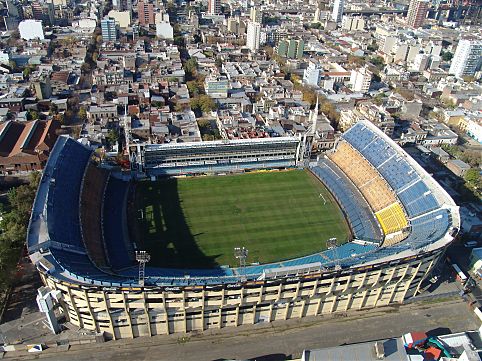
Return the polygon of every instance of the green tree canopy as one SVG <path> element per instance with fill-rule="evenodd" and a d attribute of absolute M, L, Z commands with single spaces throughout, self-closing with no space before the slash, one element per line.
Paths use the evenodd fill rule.
<path fill-rule="evenodd" d="M 21 249 L 25 242 L 30 214 L 35 195 L 41 176 L 39 172 L 35 172 L 30 175 L 29 184 L 14 188 L 8 192 L 7 203 L 2 209 L 2 215 L 3 219 L 0 225 L 0 288 L 4 289 L 10 284 L 16 268 L 15 267 L 19 259 Z"/>
<path fill-rule="evenodd" d="M 83 107 L 82 107 L 79 109 L 78 116 L 80 119 L 80 120 L 85 121 L 87 120 L 87 112 L 85 108 Z"/>
<path fill-rule="evenodd" d="M 202 95 L 195 97 L 191 98 L 190 104 L 193 111 L 200 111 L 203 113 L 207 113 L 212 111 L 216 109 L 217 107 L 216 103 L 215 103 L 214 99 L 213 99 L 207 95 Z"/>
<path fill-rule="evenodd" d="M 30 120 L 35 120 L 39 119 L 39 113 L 37 111 L 33 110 L 28 110 L 27 115 L 27 119 Z"/>
<path fill-rule="evenodd" d="M 443 52 L 441 56 L 443 61 L 447 61 L 447 62 L 451 60 L 453 58 L 453 54 L 450 52 Z"/>
<path fill-rule="evenodd" d="M 379 56 L 374 56 L 369 59 L 370 63 L 371 63 L 380 70 L 381 70 L 385 67 L 385 63 L 383 58 Z"/>
<path fill-rule="evenodd" d="M 185 72 L 191 75 L 194 75 L 197 70 L 198 66 L 197 60 L 195 58 L 191 58 L 184 63 L 184 68 Z"/>
<path fill-rule="evenodd" d="M 481 172 L 477 169 L 473 168 L 469 170 L 468 170 L 465 175 L 464 178 L 468 183 L 471 183 L 475 185 L 480 181 L 480 176 L 479 172 Z"/>
<path fill-rule="evenodd" d="M 116 129 L 112 129 L 108 131 L 106 138 L 109 144 L 109 145 L 113 146 L 114 145 L 118 142 L 119 138 L 119 131 Z"/>

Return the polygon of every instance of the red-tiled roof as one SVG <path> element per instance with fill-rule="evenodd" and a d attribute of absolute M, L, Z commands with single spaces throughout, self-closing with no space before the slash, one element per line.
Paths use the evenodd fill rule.
<path fill-rule="evenodd" d="M 20 122 L 13 122 L 3 124 L 0 130 L 0 134 L 5 130 L 5 134 L 0 138 L 0 163 L 3 164 L 13 163 L 12 158 L 24 157 L 28 158 L 32 157 L 38 160 L 40 156 L 40 153 L 47 152 L 52 148 L 56 138 L 55 130 L 58 128 L 58 124 L 52 120 L 46 121 L 38 121 Z"/>

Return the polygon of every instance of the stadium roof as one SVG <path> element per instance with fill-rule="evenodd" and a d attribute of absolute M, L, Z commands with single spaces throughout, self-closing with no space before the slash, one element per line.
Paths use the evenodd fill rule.
<path fill-rule="evenodd" d="M 224 140 L 219 140 L 203 142 L 196 142 L 174 143 L 175 142 L 160 144 L 151 144 L 145 145 L 145 151 L 153 151 L 165 149 L 186 148 L 202 148 L 213 147 L 221 145 L 228 146 L 238 146 L 249 145 L 254 143 L 259 144 L 274 143 L 284 143 L 288 142 L 297 143 L 299 142 L 299 138 L 293 137 L 274 137 L 270 138 L 260 138 L 246 139 Z"/>

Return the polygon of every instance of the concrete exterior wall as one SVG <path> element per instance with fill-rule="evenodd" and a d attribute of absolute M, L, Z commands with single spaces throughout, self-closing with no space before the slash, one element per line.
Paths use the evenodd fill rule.
<path fill-rule="evenodd" d="M 404 260 L 393 261 L 389 263 L 315 274 L 294 279 L 284 279 L 248 282 L 243 284 L 229 285 L 186 287 L 107 288 L 75 285 L 62 282 L 42 273 L 43 282 L 50 288 L 60 290 L 63 296 L 60 303 L 68 320 L 77 326 L 91 330 L 104 331 L 108 338 L 118 339 L 161 334 L 183 333 L 267 322 L 364 309 L 400 303 L 416 294 L 422 281 L 431 271 L 441 254 L 441 249 L 429 254 L 409 257 Z"/>

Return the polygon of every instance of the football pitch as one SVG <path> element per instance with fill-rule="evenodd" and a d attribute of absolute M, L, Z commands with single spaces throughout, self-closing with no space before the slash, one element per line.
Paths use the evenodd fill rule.
<path fill-rule="evenodd" d="M 350 235 L 348 226 L 338 206 L 322 183 L 309 172 L 301 170 L 248 173 L 240 175 L 206 176 L 183 178 L 170 178 L 154 182 L 144 181 L 136 183 L 134 204 L 135 214 L 131 216 L 131 233 L 140 248 L 148 251 L 151 256 L 150 266 L 177 268 L 208 268 L 225 265 L 238 266 L 233 251 L 235 247 L 246 247 L 249 251 L 247 263 L 267 263 L 309 255 L 326 249 L 326 240 L 333 237 L 337 238 L 339 244 L 346 242 Z"/>

